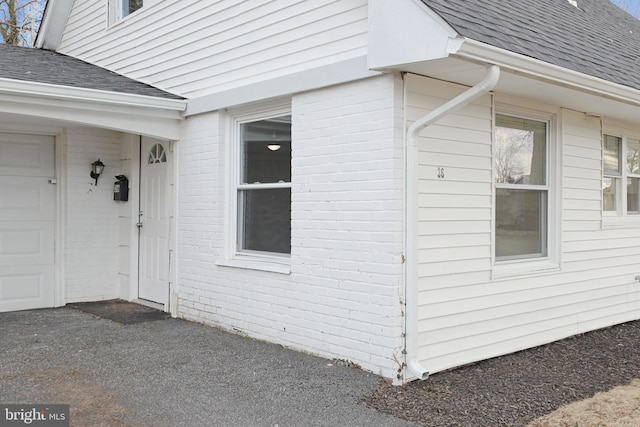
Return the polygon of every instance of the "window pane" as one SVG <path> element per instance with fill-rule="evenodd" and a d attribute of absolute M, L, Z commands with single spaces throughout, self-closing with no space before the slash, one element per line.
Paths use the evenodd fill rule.
<path fill-rule="evenodd" d="M 546 191 L 509 189 L 496 189 L 496 258 L 513 258 L 537 256 L 547 256 L 546 243 L 547 196 Z"/>
<path fill-rule="evenodd" d="M 640 141 L 629 139 L 627 141 L 627 148 L 626 152 L 627 162 L 627 172 L 634 174 L 640 174 Z"/>
<path fill-rule="evenodd" d="M 604 135 L 604 170 L 605 174 L 610 174 L 619 175 L 621 171 L 620 166 L 621 138 L 608 135 Z"/>
<path fill-rule="evenodd" d="M 546 185 L 546 154 L 547 124 L 543 122 L 501 115 L 496 115 L 496 129 L 494 153 L 495 169 L 495 183 L 537 185 Z"/>
<path fill-rule="evenodd" d="M 148 164 L 165 163 L 166 161 L 166 154 L 163 145 L 157 143 L 152 146 L 149 152 L 148 160 Z"/>
<path fill-rule="evenodd" d="M 291 189 L 280 189 L 246 190 L 239 191 L 239 207 L 241 214 L 240 235 L 240 249 L 282 253 L 290 254 L 291 250 Z"/>
<path fill-rule="evenodd" d="M 132 13 L 142 8 L 144 0 L 122 0 L 123 12 L 123 16 L 127 16 Z"/>
<path fill-rule="evenodd" d="M 604 177 L 602 187 L 603 185 L 603 211 L 617 211 L 617 206 L 616 202 L 617 198 L 616 196 L 617 192 L 617 178 Z"/>
<path fill-rule="evenodd" d="M 627 212 L 637 213 L 640 211 L 639 198 L 639 194 L 640 178 L 627 178 Z"/>
<path fill-rule="evenodd" d="M 242 156 L 241 165 L 241 183 L 247 184 L 287 182 L 291 182 L 291 116 L 285 116 L 276 118 L 241 124 L 241 152 Z"/>

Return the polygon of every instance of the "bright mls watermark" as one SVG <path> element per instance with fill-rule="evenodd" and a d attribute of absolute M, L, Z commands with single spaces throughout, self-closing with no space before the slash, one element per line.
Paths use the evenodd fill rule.
<path fill-rule="evenodd" d="M 0 427 L 28 426 L 47 427 L 69 427 L 69 405 L 61 404 L 0 404 Z"/>

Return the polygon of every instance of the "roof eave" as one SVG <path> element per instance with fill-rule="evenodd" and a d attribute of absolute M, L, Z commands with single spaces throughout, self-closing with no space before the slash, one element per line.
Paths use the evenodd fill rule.
<path fill-rule="evenodd" d="M 168 110 L 183 111 L 186 109 L 186 100 L 165 98 L 143 95 L 99 90 L 95 89 L 73 87 L 21 80 L 4 78 L 0 78 L 0 93 L 19 93 L 24 95 L 42 98 L 61 99 L 117 105 L 138 106 L 138 107 L 164 109 Z"/>
<path fill-rule="evenodd" d="M 0 78 L 0 112 L 18 114 L 37 118 L 39 117 L 139 134 L 157 138 L 174 140 L 179 139 L 181 124 L 187 101 L 139 95 L 53 85 L 49 84 Z"/>
<path fill-rule="evenodd" d="M 484 64 L 488 63 L 498 65 L 503 70 L 560 86 L 595 95 L 636 106 L 640 106 L 640 90 L 562 67 L 474 40 L 467 38 L 449 53 L 451 57 Z"/>

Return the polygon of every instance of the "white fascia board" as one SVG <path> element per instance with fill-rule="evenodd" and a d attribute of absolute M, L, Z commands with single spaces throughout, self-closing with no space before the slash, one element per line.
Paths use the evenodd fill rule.
<path fill-rule="evenodd" d="M 44 14 L 42 18 L 41 24 L 36 37 L 35 47 L 54 51 L 58 48 L 71 10 L 75 0 L 47 0 Z"/>
<path fill-rule="evenodd" d="M 173 117 L 164 117 L 160 115 L 146 115 L 137 107 L 122 107 L 115 111 L 108 109 L 102 109 L 98 106 L 89 109 L 86 104 L 71 103 L 66 101 L 55 102 L 46 105 L 40 102 L 35 102 L 31 99 L 14 95 L 6 95 L 0 94 L 0 113 L 7 113 L 20 115 L 36 119 L 41 118 L 60 120 L 62 126 L 68 123 L 114 130 L 168 140 L 176 140 L 180 139 L 181 118 L 177 115 Z"/>
<path fill-rule="evenodd" d="M 182 100 L 163 98 L 141 95 L 106 91 L 84 88 L 80 88 L 4 78 L 0 78 L 0 94 L 19 94 L 26 96 L 43 99 L 62 99 L 74 101 L 91 102 L 114 105 L 134 106 L 138 107 L 156 109 L 180 111 L 185 111 L 186 107 L 186 100 Z"/>
<path fill-rule="evenodd" d="M 399 65 L 420 62 L 447 57 L 450 49 L 450 39 L 455 39 L 459 36 L 454 29 L 420 0 L 369 0 L 369 28 L 368 35 L 369 39 L 368 64 L 370 69 L 383 70 L 393 68 Z"/>
<path fill-rule="evenodd" d="M 603 97 L 636 106 L 640 106 L 640 90 L 575 71 L 512 52 L 470 39 L 466 39 L 451 51 L 451 56 L 484 64 L 488 63 L 498 65 L 501 69 L 539 80 L 549 82 L 561 86 Z"/>
<path fill-rule="evenodd" d="M 292 95 L 293 94 L 380 75 L 380 72 L 369 70 L 367 66 L 367 58 L 364 56 L 331 64 L 272 79 L 195 98 L 189 99 L 185 116 L 190 116 L 248 103 Z"/>
<path fill-rule="evenodd" d="M 0 79 L 0 112 L 16 114 L 37 118 L 44 118 L 144 135 L 162 139 L 177 140 L 180 136 L 181 123 L 183 119 L 182 114 L 186 107 L 186 101 L 116 93 L 86 89 L 82 89 L 6 79 Z"/>

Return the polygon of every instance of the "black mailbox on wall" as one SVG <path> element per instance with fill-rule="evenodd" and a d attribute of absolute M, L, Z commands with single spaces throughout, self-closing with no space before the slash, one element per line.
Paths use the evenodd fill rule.
<path fill-rule="evenodd" d="M 129 182 L 127 177 L 124 175 L 119 175 L 115 177 L 118 181 L 114 183 L 113 195 L 113 199 L 117 201 L 128 201 Z"/>

